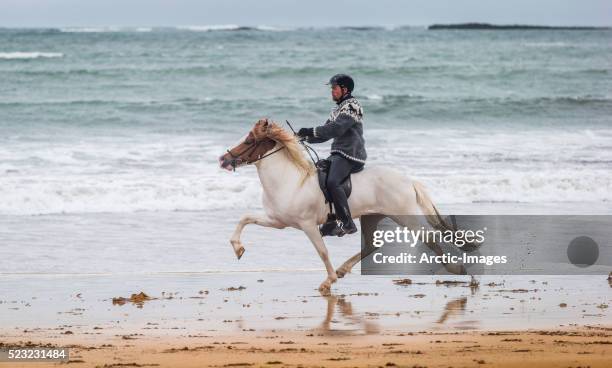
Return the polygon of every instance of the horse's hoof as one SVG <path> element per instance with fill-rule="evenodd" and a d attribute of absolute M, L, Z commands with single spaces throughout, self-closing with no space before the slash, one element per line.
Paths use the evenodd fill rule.
<path fill-rule="evenodd" d="M 236 255 L 238 260 L 240 260 L 245 251 L 244 247 L 241 246 L 237 251 L 236 249 Z"/>
<path fill-rule="evenodd" d="M 338 278 L 343 278 L 348 272 L 341 268 L 340 267 L 337 271 L 336 269 L 336 274 Z"/>
<path fill-rule="evenodd" d="M 327 280 L 320 285 L 318 291 L 325 295 L 329 295 L 330 294 L 331 284 Z"/>
<path fill-rule="evenodd" d="M 322 296 L 327 296 L 331 295 L 331 291 L 329 286 L 327 286 L 321 285 L 318 290 Z"/>

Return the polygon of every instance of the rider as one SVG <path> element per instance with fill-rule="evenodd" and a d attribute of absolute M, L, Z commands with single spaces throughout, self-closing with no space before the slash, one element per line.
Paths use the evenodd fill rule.
<path fill-rule="evenodd" d="M 321 226 L 321 235 L 332 235 L 341 236 L 354 233 L 358 230 L 352 219 L 346 195 L 340 184 L 353 172 L 359 171 L 363 168 L 367 156 L 365 148 L 362 123 L 363 113 L 361 105 L 351 94 L 354 88 L 354 80 L 346 74 L 337 74 L 332 77 L 327 84 L 331 86 L 331 96 L 337 105 L 332 111 L 329 118 L 323 125 L 312 128 L 301 128 L 298 132 L 298 136 L 305 138 L 310 143 L 321 143 L 333 138 L 329 160 L 331 164 L 327 180 L 327 187 L 330 194 L 339 220 L 335 227 Z"/>

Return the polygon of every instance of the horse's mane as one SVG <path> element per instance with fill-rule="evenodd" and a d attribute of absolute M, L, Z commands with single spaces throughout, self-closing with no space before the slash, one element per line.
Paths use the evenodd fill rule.
<path fill-rule="evenodd" d="M 290 160 L 304 175 L 304 179 L 309 176 L 315 173 L 314 165 L 304 157 L 302 150 L 294 134 L 288 132 L 276 123 L 270 122 L 267 128 L 267 136 L 275 141 L 284 145 L 285 149 L 283 150 Z"/>

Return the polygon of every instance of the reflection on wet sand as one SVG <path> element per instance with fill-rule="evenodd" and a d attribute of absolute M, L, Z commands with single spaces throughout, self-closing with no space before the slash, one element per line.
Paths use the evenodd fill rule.
<path fill-rule="evenodd" d="M 316 330 L 328 335 L 340 335 L 344 336 L 348 335 L 365 334 L 367 335 L 380 333 L 381 329 L 378 323 L 366 319 L 367 313 L 356 313 L 353 307 L 353 303 L 347 300 L 346 296 L 342 295 L 328 294 L 321 294 L 326 301 L 326 311 L 324 319 Z M 438 325 L 442 325 L 465 314 L 468 298 L 466 295 L 447 302 L 440 316 L 434 323 Z M 458 321 L 453 328 L 464 330 L 478 328 L 479 321 Z M 337 309 L 340 313 L 340 318 L 344 319 L 343 325 L 353 327 L 348 329 L 342 329 L 337 327 L 342 321 L 334 318 Z M 475 294 L 477 288 L 470 287 L 471 295 Z M 371 315 L 377 315 L 377 313 L 371 313 Z M 432 326 L 435 330 L 437 327 Z"/>
<path fill-rule="evenodd" d="M 351 302 L 347 301 L 345 297 L 333 294 L 323 295 L 321 296 L 327 300 L 327 308 L 325 317 L 319 328 L 319 330 L 326 334 L 337 335 L 350 335 L 362 333 L 366 334 L 366 335 L 379 333 L 380 329 L 379 327 L 375 322 L 368 321 L 358 314 L 355 314 Z M 333 327 L 331 323 L 338 323 L 339 321 L 333 319 L 336 308 L 340 311 L 341 316 L 349 321 L 344 324 L 354 326 L 352 329 L 338 329 Z"/>
<path fill-rule="evenodd" d="M 7 292 L 0 300 L 0 325 L 11 331 L 44 328 L 54 331 L 76 326 L 94 326 L 109 331 L 124 330 L 179 333 L 197 328 L 197 334 L 221 334 L 229 332 L 299 331 L 322 335 L 331 334 L 346 336 L 405 334 L 423 331 L 497 330 L 534 328 L 547 329 L 570 325 L 609 326 L 610 288 L 607 277 L 550 277 L 535 279 L 520 277 L 480 277 L 470 280 L 469 276 L 450 277 L 438 276 L 396 280 L 389 277 L 373 277 L 367 280 L 355 276 L 347 277 L 338 292 L 325 296 L 304 293 L 305 289 L 294 285 L 317 280 L 318 271 L 289 274 L 232 274 L 230 282 L 225 274 L 183 275 L 60 277 L 4 277 Z"/>
<path fill-rule="evenodd" d="M 446 305 L 444 310 L 442 314 L 436 323 L 440 324 L 444 324 L 450 317 L 456 316 L 464 314 L 467 303 L 467 297 L 463 297 L 453 300 L 449 301 Z"/>
<path fill-rule="evenodd" d="M 439 325 L 447 324 L 450 319 L 454 319 L 465 314 L 468 298 L 466 295 L 452 300 L 447 303 L 441 315 L 435 323 Z M 477 329 L 479 325 L 479 321 L 459 321 L 452 327 L 455 329 L 466 330 L 473 329 Z M 472 274 L 470 281 L 467 285 L 470 291 L 470 297 L 476 297 L 479 290 L 480 283 Z M 449 285 L 449 282 L 436 282 L 436 285 Z M 457 282 L 459 283 L 450 284 L 456 286 L 462 282 Z"/>

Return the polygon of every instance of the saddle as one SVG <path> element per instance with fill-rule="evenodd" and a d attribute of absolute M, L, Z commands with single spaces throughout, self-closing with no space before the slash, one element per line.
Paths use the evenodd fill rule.
<path fill-rule="evenodd" d="M 328 190 L 326 185 L 330 167 L 332 163 L 327 159 L 319 159 L 316 164 L 319 185 L 324 195 L 325 199 L 325 203 L 329 203 L 330 211 L 328 218 L 328 222 L 331 220 L 335 220 L 335 216 L 332 210 L 332 201 L 331 196 Z M 340 184 L 345 193 L 348 199 L 352 191 L 351 175 L 349 174 L 345 180 Z M 363 170 L 363 166 L 358 169 L 350 172 L 351 174 L 359 172 Z"/>

